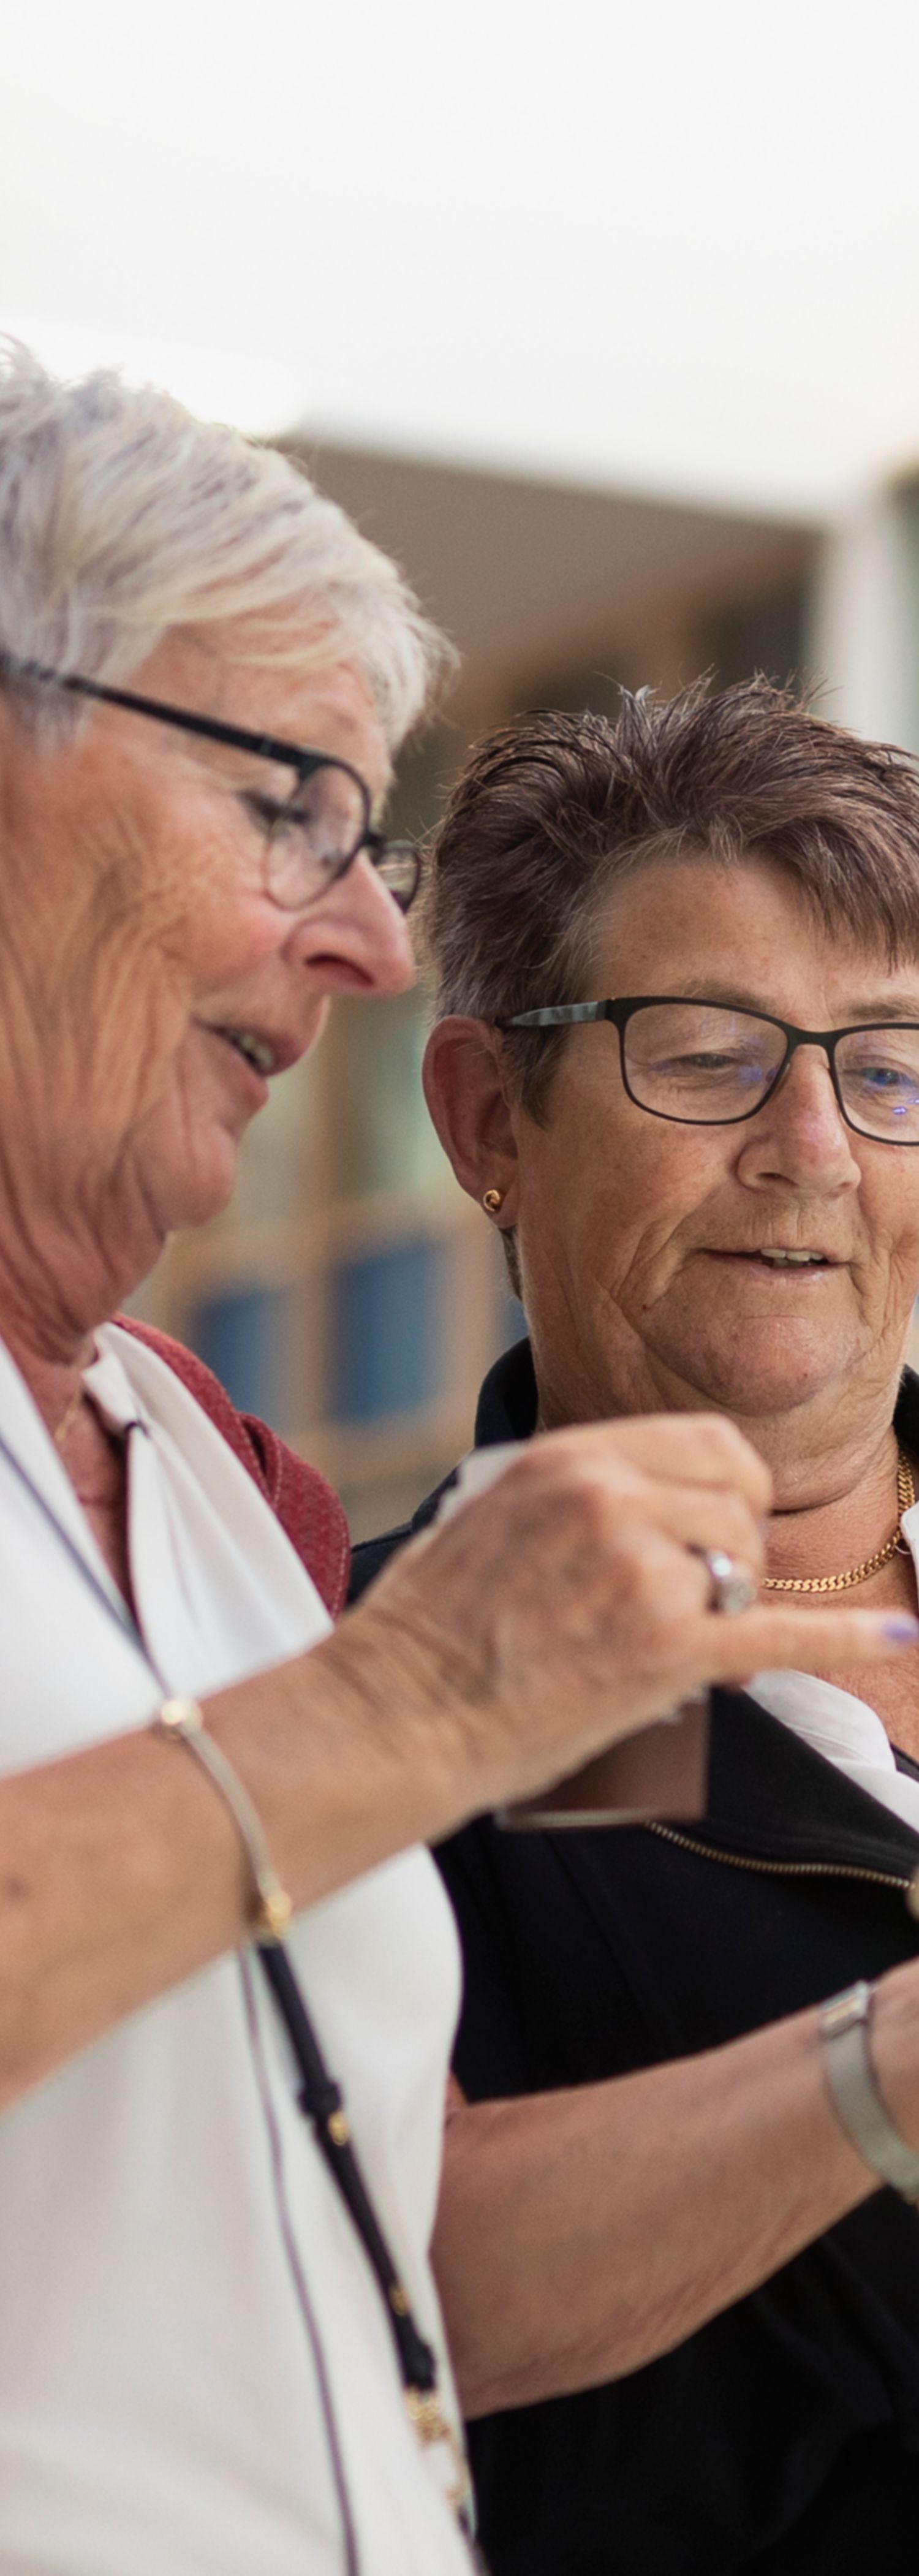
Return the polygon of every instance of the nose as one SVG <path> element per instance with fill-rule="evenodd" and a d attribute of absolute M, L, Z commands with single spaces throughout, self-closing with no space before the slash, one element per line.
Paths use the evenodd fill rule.
<path fill-rule="evenodd" d="M 365 853 L 361 853 L 344 875 L 329 890 L 322 900 L 301 917 L 295 934 L 302 961 L 313 968 L 316 982 L 320 982 L 323 964 L 349 966 L 365 978 L 370 992 L 381 997 L 398 994 L 408 989 L 415 980 L 415 963 L 405 919 Z M 330 977 L 330 990 L 336 989 L 334 974 Z"/>
<path fill-rule="evenodd" d="M 825 1192 L 858 1185 L 861 1176 L 850 1133 L 841 1114 L 826 1056 L 818 1047 L 798 1047 L 782 1074 L 776 1090 L 748 1127 L 741 1152 L 740 1173 L 749 1186 L 767 1186 L 779 1180 L 802 1191 Z"/>

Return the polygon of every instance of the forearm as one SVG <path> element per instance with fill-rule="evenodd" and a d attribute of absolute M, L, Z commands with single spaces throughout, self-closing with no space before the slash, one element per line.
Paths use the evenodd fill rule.
<path fill-rule="evenodd" d="M 465 2410 L 471 2417 L 575 2391 L 628 2373 L 670 2349 L 767 2278 L 877 2187 L 833 2113 L 822 2064 L 816 2012 L 809 2012 L 715 2052 L 576 2091 L 458 2109 L 451 2120 L 434 2256 Z M 912 1969 L 885 1980 L 876 1997 L 875 2058 L 890 2114 L 919 2143 L 919 2006 Z"/>
<path fill-rule="evenodd" d="M 140 1730 L 0 1782 L 0 2111 L 125 2016 L 240 1943 L 247 1934 L 251 1889 L 238 1835 L 223 1801 L 185 1748 Z M 324 1647 L 203 1702 L 209 1729 L 238 1770 L 259 1812 L 276 1866 L 298 1909 L 317 1902 L 412 1842 L 446 1829 L 462 1801 L 463 1769 L 447 1752 L 450 1731 L 406 1707 L 406 1693 L 367 1693 L 341 1632 Z"/>
<path fill-rule="evenodd" d="M 727 1423 L 653 1424 L 655 1475 L 643 1480 L 629 1460 L 648 1429 L 596 1427 L 532 1444 L 495 1487 L 434 1534 L 416 1540 L 380 1578 L 369 1596 L 314 1653 L 208 1699 L 207 1721 L 255 1801 L 276 1867 L 298 1908 L 317 1902 L 416 1840 L 442 1837 L 468 1817 L 542 1785 L 670 1709 L 688 1690 L 729 1670 L 800 1663 L 816 1625 L 821 1657 L 870 1662 L 891 1653 L 882 1616 L 856 1611 L 751 1610 L 732 1622 L 714 1616 L 699 1569 L 698 1546 L 730 1539 L 755 1560 L 762 1544 L 744 1494 L 764 1473 Z M 185 1753 L 141 1732 L 0 1785 L 0 2108 L 129 2013 L 239 1942 L 246 1930 L 245 1879 L 235 1829 L 214 1788 Z M 660 1472 L 661 1449 L 684 1471 L 673 1489 Z"/>

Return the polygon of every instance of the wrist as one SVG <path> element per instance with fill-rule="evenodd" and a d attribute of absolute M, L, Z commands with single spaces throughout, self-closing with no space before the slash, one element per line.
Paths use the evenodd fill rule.
<path fill-rule="evenodd" d="M 413 1618 L 404 1620 L 387 1605 L 373 1603 L 345 1617 L 320 1651 L 348 1733 L 375 1783 L 375 1793 L 393 1803 L 404 1826 L 399 1842 L 437 1840 L 490 1802 L 489 1785 L 478 1777 L 485 1767 L 463 1688 L 467 1675 L 450 1672 L 439 1634 L 429 1639 L 423 1614 L 413 1605 Z"/>
<path fill-rule="evenodd" d="M 919 1958 L 887 1973 L 874 1988 L 871 2044 L 879 2090 L 891 2120 L 908 2145 L 919 2154 Z"/>
<path fill-rule="evenodd" d="M 469 1765 L 461 1759 L 459 1736 L 439 1702 L 435 1679 L 425 1668 L 418 1641 L 389 1634 L 391 1624 L 361 1607 L 315 1648 L 210 1698 L 203 1704 L 207 1728 L 236 1770 L 260 1817 L 278 1871 L 297 1909 L 316 1902 L 414 1843 L 436 1839 L 469 1814 L 475 1801 L 463 1792 Z"/>

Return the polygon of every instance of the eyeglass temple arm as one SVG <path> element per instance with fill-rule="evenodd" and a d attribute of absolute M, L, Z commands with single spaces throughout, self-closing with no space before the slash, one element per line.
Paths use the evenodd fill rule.
<path fill-rule="evenodd" d="M 0 651 L 0 677 L 7 675 L 31 683 L 47 685 L 147 716 L 192 734 L 265 757 L 295 770 L 301 779 L 306 779 L 323 766 L 349 768 L 366 796 L 366 788 L 349 764 L 335 759 L 332 755 L 306 751 L 279 738 L 258 735 L 215 718 L 205 717 L 118 687 L 93 681 L 80 674 L 61 673 L 49 667 Z"/>
<path fill-rule="evenodd" d="M 613 1015 L 608 1001 L 600 1001 L 543 1008 L 515 1015 L 511 1018 L 498 1020 L 495 1024 L 502 1031 L 520 1029 L 580 1024 L 599 1021 Z"/>

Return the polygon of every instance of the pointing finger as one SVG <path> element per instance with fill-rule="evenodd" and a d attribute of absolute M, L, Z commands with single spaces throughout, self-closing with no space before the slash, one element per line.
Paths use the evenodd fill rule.
<path fill-rule="evenodd" d="M 919 1620 L 901 1613 L 758 1606 L 731 1619 L 712 1615 L 706 1621 L 707 1679 L 736 1680 L 737 1674 L 780 1669 L 820 1672 L 835 1666 L 869 1666 L 890 1661 L 919 1643 Z"/>

